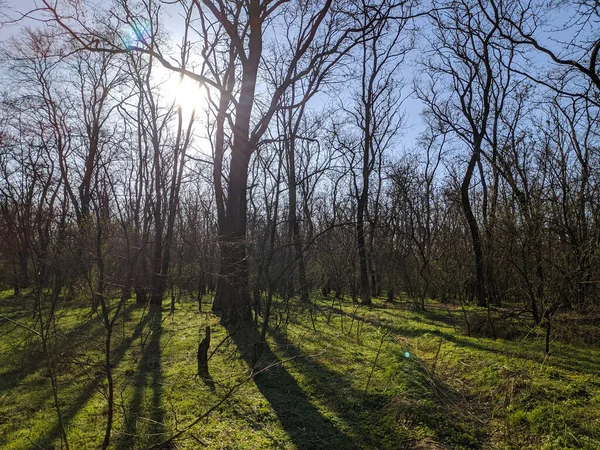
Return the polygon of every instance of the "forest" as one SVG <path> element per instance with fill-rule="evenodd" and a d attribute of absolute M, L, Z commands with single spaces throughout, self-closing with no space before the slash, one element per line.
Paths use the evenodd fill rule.
<path fill-rule="evenodd" d="M 600 449 L 600 3 L 596 0 L 0 0 L 0 449 L 432 449 Z"/>

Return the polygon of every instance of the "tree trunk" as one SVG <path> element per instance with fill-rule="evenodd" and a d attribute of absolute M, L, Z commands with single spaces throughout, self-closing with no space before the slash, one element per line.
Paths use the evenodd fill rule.
<path fill-rule="evenodd" d="M 248 274 L 246 246 L 246 197 L 247 171 L 249 163 L 249 153 L 237 151 L 232 153 L 229 188 L 226 214 L 219 222 L 219 241 L 221 257 L 220 275 L 217 282 L 217 287 L 213 307 L 213 311 L 221 314 L 222 319 L 226 322 L 251 320 L 251 303 Z"/>
<path fill-rule="evenodd" d="M 221 260 L 220 272 L 212 311 L 220 313 L 223 322 L 248 321 L 252 320 L 246 247 L 247 203 L 246 194 L 249 162 L 256 143 L 250 141 L 250 122 L 254 103 L 258 69 L 262 52 L 262 21 L 260 17 L 261 11 L 258 2 L 251 2 L 248 9 L 249 36 L 248 41 L 248 54 L 242 65 L 241 83 L 239 96 L 235 109 L 235 122 L 233 128 L 233 140 L 231 152 L 228 188 L 225 205 L 221 169 L 224 151 L 223 116 L 217 122 L 217 135 L 215 139 L 215 164 L 213 171 L 216 192 Z M 230 101 L 223 95 L 220 100 L 219 111 L 225 114 Z"/>
<path fill-rule="evenodd" d="M 208 351 L 210 347 L 211 335 L 211 330 L 209 325 L 205 329 L 205 336 L 203 340 L 199 343 L 197 353 L 197 370 L 198 376 L 205 380 L 210 379 L 210 375 L 208 369 Z"/>
<path fill-rule="evenodd" d="M 369 283 L 368 267 L 365 238 L 364 213 L 367 198 L 364 192 L 360 199 L 359 198 L 357 217 L 357 241 L 359 261 L 359 270 L 360 288 L 361 302 L 366 305 L 371 305 L 372 303 L 370 288 Z"/>
<path fill-rule="evenodd" d="M 479 151 L 474 151 L 469 162 L 461 188 L 461 200 L 464 214 L 470 230 L 473 247 L 475 260 L 475 280 L 474 293 L 478 306 L 486 306 L 487 302 L 486 298 L 485 279 L 485 274 L 482 243 L 478 224 L 472 209 L 469 196 L 469 188 L 473 172 L 479 156 Z"/>
<path fill-rule="evenodd" d="M 290 144 L 288 169 L 289 191 L 289 225 L 295 251 L 295 264 L 298 270 L 299 279 L 300 299 L 302 303 L 309 303 L 309 295 L 306 274 L 306 269 L 302 247 L 298 220 L 296 211 L 297 207 L 295 164 L 294 146 Z"/>

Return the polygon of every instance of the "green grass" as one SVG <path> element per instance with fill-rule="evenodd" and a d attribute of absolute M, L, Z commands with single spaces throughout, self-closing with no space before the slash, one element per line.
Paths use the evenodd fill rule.
<path fill-rule="evenodd" d="M 544 356 L 544 341 L 534 333 L 511 340 L 468 337 L 462 332 L 460 311 L 432 303 L 424 313 L 376 300 L 374 308 L 357 307 L 349 302 L 331 309 L 331 299 L 316 299 L 311 317 L 305 308 L 275 304 L 270 336 L 259 367 L 273 366 L 247 382 L 255 332 L 238 330 L 231 339 L 213 314 L 197 312 L 197 303 L 183 301 L 170 316 L 167 308 L 157 310 L 128 304 L 115 330 L 112 349 L 116 392 L 115 422 L 112 437 L 114 449 L 143 449 L 166 439 L 218 403 L 233 388 L 243 383 L 222 405 L 174 442 L 173 449 L 411 449 L 535 449 L 600 448 L 600 350 L 596 347 L 575 346 L 553 342 L 551 356 Z M 102 442 L 106 417 L 105 382 L 102 361 L 105 329 L 87 305 L 73 302 L 59 311 L 53 348 L 57 361 L 60 403 L 72 449 L 98 448 Z M 26 329 L 0 318 L 0 449 L 60 448 L 50 383 L 38 337 Z M 16 298 L 0 293 L 0 314 L 33 328 L 31 298 Z M 214 385 L 196 377 L 196 347 L 206 324 L 212 325 L 210 372 Z"/>

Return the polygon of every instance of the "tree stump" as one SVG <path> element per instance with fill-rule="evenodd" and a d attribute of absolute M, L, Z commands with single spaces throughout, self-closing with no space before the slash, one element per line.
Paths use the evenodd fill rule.
<path fill-rule="evenodd" d="M 208 352 L 210 345 L 210 341 L 211 333 L 210 326 L 206 326 L 205 331 L 205 336 L 199 344 L 197 354 L 198 372 L 198 376 L 204 380 L 209 380 L 210 376 L 208 370 Z"/>

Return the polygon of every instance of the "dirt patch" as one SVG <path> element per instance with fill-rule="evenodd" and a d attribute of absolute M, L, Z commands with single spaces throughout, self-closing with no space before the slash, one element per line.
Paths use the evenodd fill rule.
<path fill-rule="evenodd" d="M 418 450 L 448 450 L 448 448 L 430 439 L 426 438 L 421 440 L 413 442 L 411 449 Z"/>

